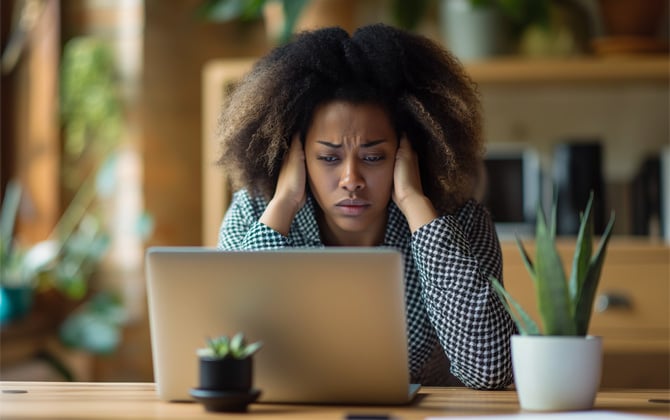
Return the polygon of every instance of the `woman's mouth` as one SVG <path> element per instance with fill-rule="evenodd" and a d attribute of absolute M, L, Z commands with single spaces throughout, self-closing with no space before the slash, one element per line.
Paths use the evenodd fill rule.
<path fill-rule="evenodd" d="M 365 200 L 355 199 L 346 199 L 337 203 L 336 207 L 340 209 L 344 215 L 349 216 L 357 216 L 363 213 L 371 204 Z"/>

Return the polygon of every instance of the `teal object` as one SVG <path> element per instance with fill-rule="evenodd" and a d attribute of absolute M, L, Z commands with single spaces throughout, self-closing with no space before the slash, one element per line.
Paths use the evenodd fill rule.
<path fill-rule="evenodd" d="M 26 316 L 32 307 L 33 295 L 33 290 L 29 287 L 20 287 L 16 288 L 4 287 L 0 287 L 0 325 L 3 325 L 9 322 L 18 320 Z"/>

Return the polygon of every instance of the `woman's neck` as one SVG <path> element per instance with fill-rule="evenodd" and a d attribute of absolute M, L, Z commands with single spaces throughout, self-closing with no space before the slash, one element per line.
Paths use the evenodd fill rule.
<path fill-rule="evenodd" d="M 370 227 L 364 231 L 358 232 L 351 232 L 342 230 L 333 224 L 328 222 L 323 215 L 323 211 L 317 211 L 317 223 L 319 227 L 321 241 L 327 246 L 338 246 L 367 247 L 378 246 L 384 243 L 385 236 L 387 217 L 382 218 L 375 225 Z"/>

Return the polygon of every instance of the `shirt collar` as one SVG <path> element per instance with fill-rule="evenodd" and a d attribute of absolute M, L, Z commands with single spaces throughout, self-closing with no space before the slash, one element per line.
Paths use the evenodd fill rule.
<path fill-rule="evenodd" d="M 302 237 L 300 242 L 307 244 L 308 246 L 323 247 L 324 245 L 321 239 L 318 225 L 316 219 L 316 202 L 312 195 L 308 191 L 305 205 L 298 212 L 294 220 L 294 226 L 300 228 L 296 229 L 292 229 L 292 232 L 300 232 Z M 405 248 L 410 237 L 410 233 L 408 224 L 403 214 L 392 200 L 387 207 L 388 219 L 384 239 L 382 246 L 396 247 Z"/>

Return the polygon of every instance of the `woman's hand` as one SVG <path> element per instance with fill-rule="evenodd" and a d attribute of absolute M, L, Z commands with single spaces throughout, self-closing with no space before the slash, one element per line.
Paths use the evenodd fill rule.
<path fill-rule="evenodd" d="M 306 180 L 305 157 L 303 148 L 298 134 L 295 134 L 292 139 L 289 150 L 283 161 L 280 171 L 274 195 L 260 219 L 260 222 L 270 227 L 285 236 L 288 235 L 289 229 L 295 215 L 306 202 Z"/>
<path fill-rule="evenodd" d="M 412 233 L 422 226 L 432 221 L 437 217 L 437 213 L 431 201 L 424 195 L 421 183 L 418 158 L 406 136 L 402 135 L 399 146 L 396 154 L 394 172 L 394 184 L 392 198 L 407 219 Z"/>

